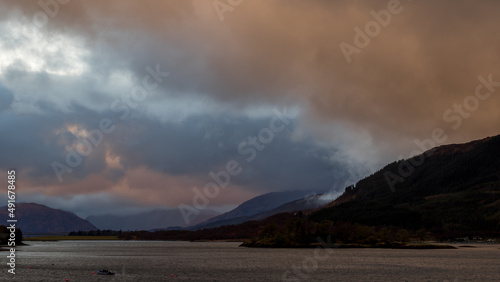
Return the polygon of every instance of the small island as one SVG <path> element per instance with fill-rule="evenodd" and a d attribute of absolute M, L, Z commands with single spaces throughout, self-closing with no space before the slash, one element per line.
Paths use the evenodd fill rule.
<path fill-rule="evenodd" d="M 358 224 L 344 223 L 334 223 L 326 220 L 319 223 L 308 222 L 305 217 L 300 217 L 288 222 L 284 228 L 280 228 L 277 224 L 269 224 L 255 237 L 249 240 L 245 240 L 241 246 L 246 247 L 273 248 L 315 248 L 319 246 L 330 248 L 381 248 L 404 249 L 456 249 L 456 247 L 444 244 L 437 244 L 425 243 L 430 237 L 428 232 L 422 229 L 415 232 L 410 231 L 393 227 L 371 227 Z"/>

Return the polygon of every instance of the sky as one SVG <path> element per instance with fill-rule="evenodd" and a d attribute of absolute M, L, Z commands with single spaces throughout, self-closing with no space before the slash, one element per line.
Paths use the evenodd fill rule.
<path fill-rule="evenodd" d="M 500 122 L 500 27 L 497 13 L 500 9 L 499 1 L 383 1 L 269 0 L 73 1 L 64 0 L 20 1 L 0 0 L 0 180 L 6 182 L 8 169 L 16 169 L 18 201 L 35 202 L 72 211 L 81 216 L 144 211 L 153 208 L 176 208 L 183 205 L 226 211 L 251 198 L 268 192 L 300 190 L 338 194 L 347 186 L 383 167 L 387 163 L 414 155 L 436 145 L 465 142 L 499 134 Z"/>

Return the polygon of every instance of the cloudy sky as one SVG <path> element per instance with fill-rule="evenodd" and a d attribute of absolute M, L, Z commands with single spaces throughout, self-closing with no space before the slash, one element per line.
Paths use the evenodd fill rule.
<path fill-rule="evenodd" d="M 36 202 L 73 211 L 80 215 L 128 212 L 156 207 L 175 208 L 180 204 L 193 205 L 194 189 L 203 192 L 206 185 L 215 182 L 209 174 L 224 175 L 233 172 L 215 196 L 209 199 L 209 207 L 222 212 L 252 197 L 271 191 L 307 190 L 312 192 L 339 191 L 391 161 L 412 155 L 440 128 L 447 137 L 432 141 L 437 145 L 468 141 L 500 134 L 500 26 L 498 21 L 499 1 L 369 1 L 277 0 L 79 1 L 57 0 L 35 1 L 3 0 L 0 5 L 0 178 L 4 183 L 9 169 L 17 169 L 19 200 Z"/>

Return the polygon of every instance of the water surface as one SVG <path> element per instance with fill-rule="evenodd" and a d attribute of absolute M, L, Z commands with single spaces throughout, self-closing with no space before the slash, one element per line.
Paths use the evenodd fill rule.
<path fill-rule="evenodd" d="M 17 247 L 16 275 L 7 274 L 7 253 L 2 251 L 3 269 L 0 275 L 0 280 L 19 281 L 105 281 L 500 281 L 500 250 L 498 245 L 477 245 L 477 248 L 461 248 L 454 250 L 409 250 L 375 249 L 264 249 L 238 247 L 240 243 L 212 242 L 116 241 L 62 241 L 58 242 L 30 242 L 30 246 Z M 116 271 L 116 276 L 100 276 L 91 273 L 104 268 Z"/>

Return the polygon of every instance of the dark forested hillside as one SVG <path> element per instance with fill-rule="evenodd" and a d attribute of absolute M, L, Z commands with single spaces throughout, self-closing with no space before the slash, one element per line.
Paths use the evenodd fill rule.
<path fill-rule="evenodd" d="M 464 144 L 442 146 L 410 159 L 393 162 L 376 173 L 360 181 L 354 186 L 346 188 L 345 193 L 328 207 L 319 210 L 310 215 L 310 219 L 315 221 L 330 220 L 337 222 L 353 222 L 372 226 L 389 225 L 414 229 L 425 228 L 436 232 L 455 233 L 474 231 L 487 231 L 498 232 L 500 228 L 500 135 Z"/>

